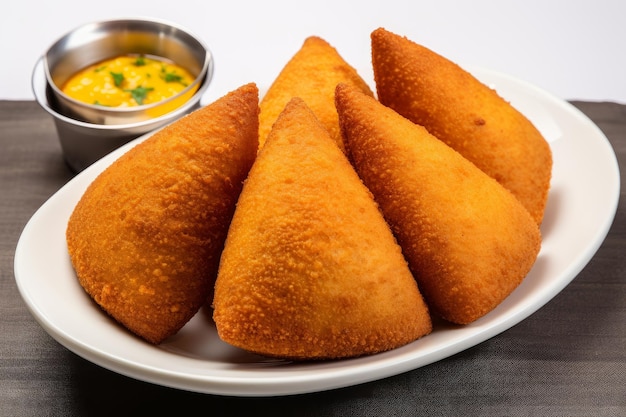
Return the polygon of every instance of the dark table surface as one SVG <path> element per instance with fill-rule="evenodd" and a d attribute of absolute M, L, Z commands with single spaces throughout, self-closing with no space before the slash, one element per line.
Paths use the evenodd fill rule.
<path fill-rule="evenodd" d="M 0 101 L 0 416 L 183 415 L 198 413 L 208 415 L 378 416 L 389 415 L 530 416 L 626 416 L 626 223 L 623 190 L 614 223 L 605 241 L 589 264 L 562 292 L 531 316 L 512 328 L 474 347 L 439 362 L 392 377 L 351 387 L 310 394 L 268 398 L 235 398 L 193 393 L 159 386 L 125 377 L 88 362 L 57 343 L 31 316 L 20 296 L 14 278 L 13 261 L 16 245 L 23 227 L 42 203 L 74 176 L 63 161 L 52 119 L 33 101 Z M 626 163 L 626 106 L 613 103 L 573 102 L 600 127 L 610 140 L 622 168 Z"/>

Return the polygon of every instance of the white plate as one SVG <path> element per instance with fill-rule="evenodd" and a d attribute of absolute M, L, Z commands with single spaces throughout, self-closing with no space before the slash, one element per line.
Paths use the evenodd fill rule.
<path fill-rule="evenodd" d="M 543 244 L 537 262 L 523 283 L 494 311 L 470 325 L 461 327 L 438 324 L 433 333 L 406 346 L 385 353 L 354 359 L 312 363 L 293 363 L 251 355 L 221 342 L 210 319 L 201 311 L 178 334 L 159 346 L 147 344 L 120 327 L 99 309 L 79 286 L 69 260 L 65 239 L 66 223 L 76 203 L 89 183 L 109 164 L 141 139 L 130 143 L 97 162 L 77 176 L 41 206 L 26 226 L 17 245 L 15 256 L 15 276 L 21 294 L 33 315 L 49 334 L 70 350 L 94 363 L 124 375 L 162 385 L 206 393 L 246 396 L 283 395 L 319 391 L 352 385 L 391 376 L 435 362 L 473 346 L 513 326 L 540 308 L 562 290 L 582 269 L 596 252 L 608 232 L 615 214 L 619 197 L 619 171 L 615 155 L 606 137 L 588 118 L 571 105 L 519 80 L 486 70 L 474 70 L 477 76 L 496 89 L 532 120 L 550 142 L 554 157 L 553 179 L 542 230 Z"/>

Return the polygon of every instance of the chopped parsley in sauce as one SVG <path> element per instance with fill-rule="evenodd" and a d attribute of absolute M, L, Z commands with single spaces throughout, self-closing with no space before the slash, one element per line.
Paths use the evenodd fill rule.
<path fill-rule="evenodd" d="M 81 102 L 111 107 L 127 107 L 155 103 L 171 97 L 181 92 L 194 82 L 194 76 L 184 68 L 174 63 L 156 57 L 140 55 L 123 55 L 97 63 L 78 72 L 68 80 L 62 89 L 65 94 Z"/>

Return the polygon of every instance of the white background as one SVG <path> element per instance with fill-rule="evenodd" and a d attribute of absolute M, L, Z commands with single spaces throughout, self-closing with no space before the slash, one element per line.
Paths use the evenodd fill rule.
<path fill-rule="evenodd" d="M 0 15 L 0 99 L 32 99 L 31 72 L 37 60 L 52 43 L 68 31 L 85 23 L 104 19 L 128 17 L 152 17 L 177 23 L 199 36 L 213 52 L 216 68 L 213 83 L 205 95 L 205 101 L 214 99 L 248 82 L 256 82 L 260 88 L 267 87 L 288 59 L 298 50 L 307 35 L 323 36 L 372 85 L 369 36 L 372 30 L 382 27 L 422 44 L 466 67 L 479 66 L 503 72 L 531 83 L 563 99 L 626 102 L 626 0 L 526 0 L 522 1 L 488 0 L 401 1 L 397 0 L 318 0 L 305 2 L 273 0 L 255 1 L 231 0 L 109 0 L 98 2 L 71 0 L 12 0 L 4 3 Z"/>

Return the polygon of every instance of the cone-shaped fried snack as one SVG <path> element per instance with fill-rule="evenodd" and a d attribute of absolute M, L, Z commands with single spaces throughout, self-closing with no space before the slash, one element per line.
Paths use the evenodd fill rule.
<path fill-rule="evenodd" d="M 303 99 L 319 120 L 326 128 L 342 150 L 344 149 L 338 123 L 337 115 L 334 105 L 334 93 L 336 85 L 340 82 L 351 84 L 372 95 L 370 88 L 358 74 L 339 54 L 336 49 L 324 40 L 318 37 L 313 36 L 306 39 L 301 48 L 287 63 L 262 99 L 260 105 L 260 147 L 264 144 L 273 124 L 291 98 L 296 97 Z"/>
<path fill-rule="evenodd" d="M 214 318 L 219 336 L 232 345 L 267 356 L 296 359 L 342 358 L 370 354 L 395 348 L 431 332 L 430 316 L 399 247 L 373 199 L 344 155 L 302 100 L 294 97 L 279 118 L 251 170 L 240 197 L 225 245 L 215 289 Z"/>
<path fill-rule="evenodd" d="M 454 323 L 465 324 L 472 322 L 495 308 L 524 278 L 534 263 L 540 247 L 540 235 L 539 228 L 528 212 L 511 193 L 458 153 L 417 125 L 377 101 L 341 84 L 337 89 L 337 108 L 348 152 L 356 169 L 366 186 L 370 189 L 397 238 L 422 293 L 431 311 Z"/>
<path fill-rule="evenodd" d="M 210 297 L 216 276 L 219 258 L 238 196 L 258 150 L 258 90 L 254 84 L 248 84 L 164 128 L 125 154 L 99 175 L 87 189 L 71 215 L 66 233 L 69 253 L 80 283 L 91 297 L 116 320 L 147 341 L 157 344 L 180 329 Z"/>
<path fill-rule="evenodd" d="M 416 43 L 380 28 L 371 33 L 372 60 L 378 100 L 415 123 L 423 126 L 432 134 L 456 150 L 512 192 L 528 210 L 539 225 L 542 220 L 551 179 L 552 159 L 550 147 L 541 134 L 530 121 L 493 90 L 451 61 Z"/>

